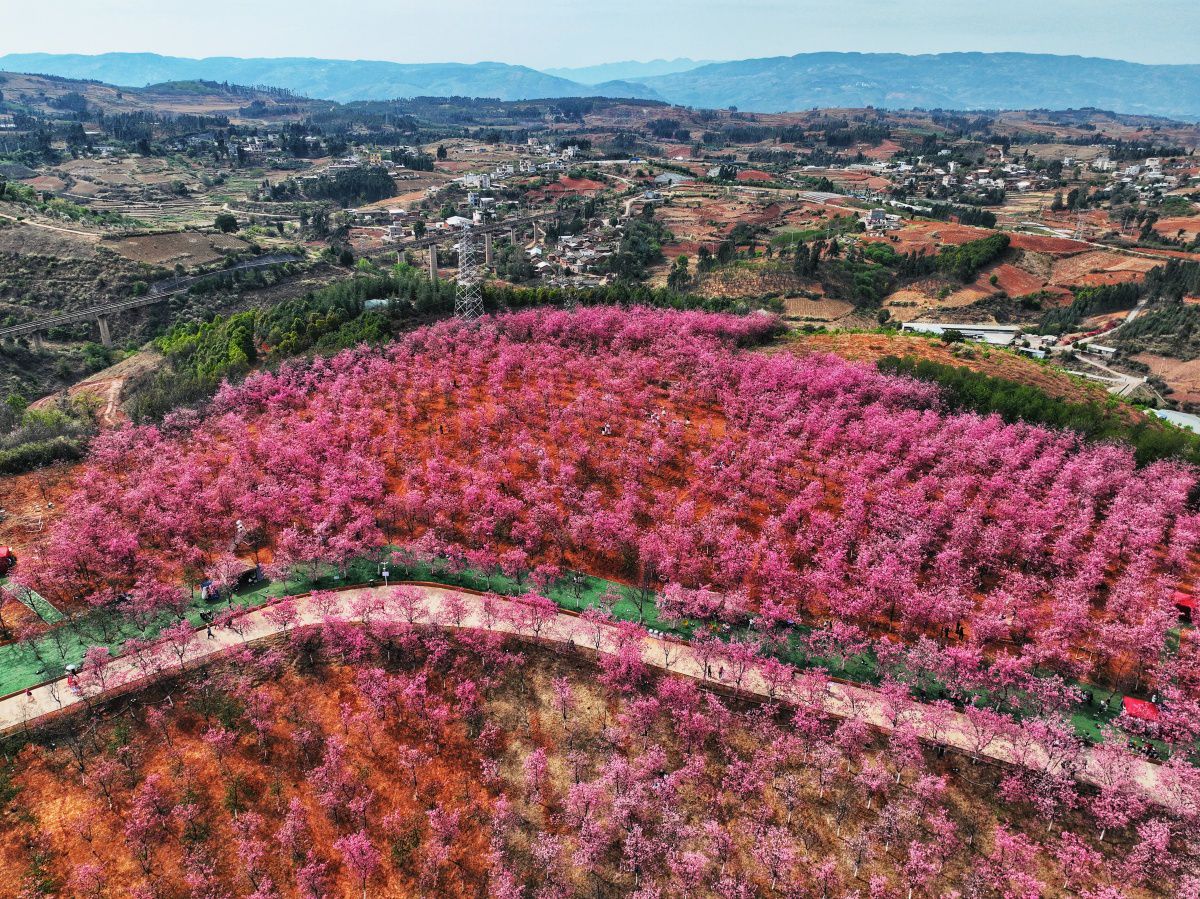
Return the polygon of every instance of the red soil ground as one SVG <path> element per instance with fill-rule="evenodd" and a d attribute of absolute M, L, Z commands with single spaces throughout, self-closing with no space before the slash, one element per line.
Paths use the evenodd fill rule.
<path fill-rule="evenodd" d="M 761 170 L 745 169 L 737 173 L 736 180 L 740 182 L 767 182 L 775 180 L 775 176 Z"/>
<path fill-rule="evenodd" d="M 633 830 L 657 840 L 653 816 L 666 807 L 695 835 L 686 845 L 706 868 L 738 873 L 748 895 L 776 895 L 758 847 L 764 822 L 798 848 L 786 868 L 789 884 L 807 887 L 801 895 L 848 895 L 869 883 L 901 896 L 904 849 L 884 849 L 889 824 L 920 834 L 942 853 L 929 895 L 942 895 L 968 882 L 992 848 L 989 836 L 999 823 L 1031 840 L 1027 874 L 1039 876 L 1047 899 L 1074 894 L 1060 886 L 1068 873 L 1079 886 L 1106 883 L 1129 843 L 1094 841 L 1094 824 L 1082 815 L 1055 815 L 1053 833 L 1028 803 L 1000 802 L 989 770 L 894 747 L 872 734 L 812 721 L 801 730 L 747 706 L 690 691 L 644 688 L 623 696 L 601 688 L 594 664 L 511 642 L 512 663 L 481 678 L 480 653 L 446 643 L 442 663 L 427 664 L 428 705 L 445 717 L 415 713 L 402 688 L 417 681 L 408 652 L 360 680 L 379 660 L 370 654 L 359 666 L 331 659 L 303 673 L 286 660 L 300 657 L 299 646 L 283 647 L 265 664 L 243 660 L 174 686 L 171 704 L 159 690 L 141 694 L 137 709 L 102 723 L 83 740 L 26 746 L 10 771 L 19 794 L 0 799 L 0 875 L 7 895 L 18 895 L 34 870 L 61 887 L 54 895 L 78 897 L 249 895 L 265 874 L 282 897 L 298 897 L 296 873 L 312 857 L 327 865 L 323 895 L 331 899 L 481 896 L 502 865 L 530 887 L 569 888 L 572 895 L 634 895 L 637 874 L 622 863 L 621 845 Z M 334 842 L 359 828 L 380 854 L 378 868 L 364 886 L 353 877 Z M 1069 827 L 1101 848 L 1086 871 L 1067 871 L 1052 858 L 1060 828 Z M 571 855 L 587 826 L 603 827 L 607 851 L 580 865 Z M 150 828 L 132 814 L 135 793 L 154 775 L 163 801 L 142 804 L 141 816 L 164 816 Z M 302 813 L 297 856 L 275 836 L 293 806 Z M 368 689 L 386 676 L 399 686 L 374 710 Z M 536 796 L 528 764 L 535 750 L 547 759 Z M 1166 894 L 1152 880 L 1146 889 L 1130 884 L 1130 899 Z M 102 886 L 82 884 L 80 867 L 93 865 Z M 766 784 L 756 784 L 757 759 L 771 757 Z M 655 863 L 642 877 L 661 879 L 668 865 Z M 863 788 L 872 770 L 880 773 L 882 787 Z M 687 747 L 683 734 L 716 732 Z M 255 696 L 254 725 L 241 704 Z M 713 851 L 711 833 L 733 837 Z M 160 725 L 145 721 L 149 708 L 164 716 Z M 211 892 L 196 892 L 207 867 Z M 647 798 L 648 789 L 667 791 L 671 799 Z M 340 744 L 342 764 L 324 764 Z M 222 748 L 208 736 L 232 736 Z"/>
<path fill-rule="evenodd" d="M 1155 223 L 1154 230 L 1165 236 L 1174 238 L 1181 231 L 1190 239 L 1200 234 L 1200 216 L 1165 218 Z"/>
<path fill-rule="evenodd" d="M 1140 280 L 1144 273 L 1159 265 L 1155 260 L 1125 255 L 1115 252 L 1096 250 L 1055 260 L 1052 267 L 1051 283 L 1065 286 L 1111 283 L 1121 283 L 1125 281 Z"/>
<path fill-rule="evenodd" d="M 953 347 L 920 337 L 844 333 L 801 335 L 787 345 L 789 350 L 800 353 L 831 353 L 855 361 L 874 362 L 887 355 L 911 356 L 936 362 L 964 367 L 995 377 L 1008 379 L 1038 387 L 1051 395 L 1074 402 L 1105 402 L 1107 395 L 1103 388 L 1081 382 L 1052 367 L 1044 366 L 1033 360 L 1000 350 L 992 350 L 986 354 L 980 349 L 972 349 L 969 353 L 955 352 Z"/>
<path fill-rule="evenodd" d="M 782 209 L 779 204 L 773 203 L 761 209 L 746 212 L 733 221 L 726 224 L 721 229 L 724 234 L 732 233 L 738 224 L 763 225 L 769 225 L 778 221 L 782 215 Z"/>
<path fill-rule="evenodd" d="M 583 178 L 572 178 L 564 176 L 557 181 L 548 185 L 543 189 L 544 193 L 552 194 L 563 193 L 593 193 L 606 189 L 606 184 L 591 179 Z"/>
<path fill-rule="evenodd" d="M 895 154 L 904 150 L 902 145 L 892 140 L 888 139 L 881 142 L 878 146 L 862 147 L 861 149 L 864 156 L 871 160 L 884 161 L 891 159 Z"/>
<path fill-rule="evenodd" d="M 479 168 L 480 162 L 469 160 L 450 161 L 442 160 L 435 162 L 436 170 L 454 173 L 469 172 Z"/>
<path fill-rule="evenodd" d="M 913 221 L 905 224 L 903 228 L 889 235 L 888 239 L 897 253 L 935 253 L 943 246 L 958 245 L 986 237 L 993 232 L 986 229 L 965 226 L 949 222 Z M 896 241 L 891 241 L 891 237 L 895 237 Z"/>
<path fill-rule="evenodd" d="M 1011 297 L 1019 297 L 1038 292 L 1047 285 L 1043 280 L 1023 269 L 1008 263 L 1004 263 L 981 272 L 976 282 L 977 286 L 984 289 L 1003 290 Z M 990 280 L 994 275 L 997 279 L 997 284 L 993 287 Z"/>
<path fill-rule="evenodd" d="M 236 846 L 233 816 L 219 812 L 226 797 L 225 784 L 238 782 L 244 810 L 255 810 L 278 828 L 291 797 L 299 798 L 305 808 L 313 842 L 330 865 L 330 875 L 339 888 L 329 896 L 356 896 L 352 876 L 339 865 L 340 856 L 331 843 L 341 834 L 316 797 L 296 738 L 297 721 L 307 723 L 318 733 L 346 733 L 350 764 L 378 773 L 368 783 L 378 806 L 418 829 L 430 807 L 461 811 L 464 823 L 446 861 L 447 872 L 455 866 L 478 878 L 486 865 L 488 832 L 482 821 L 493 802 L 478 778 L 478 756 L 460 727 L 448 728 L 437 736 L 438 753 L 429 752 L 420 763 L 419 788 L 395 760 L 395 745 L 424 745 L 422 738 L 401 725 L 386 762 L 382 746 L 372 747 L 361 725 L 348 732 L 340 713 L 343 702 L 361 708 L 363 700 L 354 684 L 354 668 L 335 668 L 321 682 L 292 675 L 258 688 L 273 704 L 280 718 L 270 729 L 275 750 L 265 755 L 247 748 L 219 762 L 202 737 L 215 722 L 178 708 L 173 714 L 167 739 L 143 726 L 134 745 L 139 776 L 158 774 L 176 797 L 190 786 L 196 803 L 214 826 L 210 839 L 217 852 L 217 875 L 237 883 L 243 867 Z M 130 889 L 148 880 L 126 836 L 120 808 L 110 810 L 97 790 L 83 785 L 62 753 L 26 752 L 20 775 L 24 804 L 37 810 L 37 819 L 48 834 L 57 872 L 65 883 L 74 864 L 101 863 L 113 888 L 121 883 Z M 22 879 L 25 851 L 20 838 L 25 828 L 10 820 L 0 836 L 0 877 L 13 888 Z M 152 867 L 164 882 L 180 881 L 189 868 L 175 844 L 152 849 Z M 370 896 L 391 899 L 418 895 L 412 868 L 371 885 Z M 289 883 L 287 853 L 273 850 L 264 863 L 280 886 Z M 440 896 L 468 895 L 448 877 L 435 892 Z M 114 784 L 114 795 L 128 798 L 128 790 Z M 133 895 L 121 889 L 104 895 Z"/>
<path fill-rule="evenodd" d="M 714 249 L 715 245 L 714 241 L 703 245 L 700 241 L 682 241 L 664 245 L 662 251 L 665 258 L 669 259 L 673 259 L 681 255 L 686 255 L 691 259 L 695 259 L 702 245 L 707 246 L 711 253 Z"/>
<path fill-rule="evenodd" d="M 1173 258 L 1194 261 L 1200 261 L 1200 253 L 1193 253 L 1173 250 L 1144 248 L 1139 248 L 1138 252 L 1144 254 L 1165 259 Z"/>
<path fill-rule="evenodd" d="M 0 644 L 12 642 L 24 628 L 38 624 L 40 620 L 33 611 L 10 595 L 6 590 L 0 589 Z"/>
<path fill-rule="evenodd" d="M 1057 255 L 1067 255 L 1092 249 L 1089 244 L 1064 238 L 1044 236 L 1038 236 L 1020 233 L 1010 233 L 1011 245 L 1015 248 Z"/>
<path fill-rule="evenodd" d="M 1170 398 L 1182 403 L 1200 404 L 1200 359 L 1186 361 L 1147 353 L 1143 353 L 1132 357 L 1137 361 L 1147 364 L 1153 374 L 1163 378 L 1174 391 Z"/>
<path fill-rule="evenodd" d="M 578 179 L 569 178 L 564 176 L 558 181 L 549 184 L 542 188 L 528 191 L 527 198 L 533 202 L 556 199 L 567 196 L 589 196 L 606 189 L 607 185 L 593 180 L 584 178 Z"/>
<path fill-rule="evenodd" d="M 46 528 L 62 509 L 62 502 L 69 495 L 72 482 L 80 467 L 72 465 L 57 465 L 33 473 L 0 478 L 0 507 L 5 513 L 0 523 L 0 545 L 12 546 L 18 557 L 40 540 Z"/>
<path fill-rule="evenodd" d="M 1131 283 L 1143 280 L 1137 272 L 1123 271 L 1111 271 L 1107 272 L 1090 273 L 1072 282 L 1077 286 L 1087 287 L 1106 286 L 1125 283 Z"/>

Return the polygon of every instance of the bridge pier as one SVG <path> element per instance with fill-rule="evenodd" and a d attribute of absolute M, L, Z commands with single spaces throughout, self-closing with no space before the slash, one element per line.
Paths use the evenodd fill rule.
<path fill-rule="evenodd" d="M 513 228 L 514 229 L 510 229 L 509 236 L 510 241 L 514 246 L 518 244 L 518 240 L 517 229 Z"/>
<path fill-rule="evenodd" d="M 490 232 L 484 233 L 484 254 L 485 264 L 489 266 L 493 264 L 494 259 L 493 240 L 493 236 Z"/>
<path fill-rule="evenodd" d="M 430 280 L 436 282 L 438 279 L 438 257 L 436 245 L 430 245 L 428 249 L 428 260 L 429 276 Z"/>
<path fill-rule="evenodd" d="M 107 316 L 98 316 L 97 321 L 99 328 L 101 344 L 108 350 L 112 347 L 111 333 Z"/>
<path fill-rule="evenodd" d="M 35 352 L 41 352 L 44 347 L 41 332 L 35 331 L 30 334 L 30 341 Z"/>

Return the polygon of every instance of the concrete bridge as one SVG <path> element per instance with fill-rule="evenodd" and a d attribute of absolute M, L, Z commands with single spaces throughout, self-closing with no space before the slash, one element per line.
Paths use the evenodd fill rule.
<path fill-rule="evenodd" d="M 161 303 L 173 296 L 183 293 L 199 282 L 226 273 L 266 267 L 300 260 L 299 256 L 283 253 L 259 257 L 239 263 L 229 268 L 194 276 L 169 279 L 155 283 L 145 295 L 52 316 L 45 317 L 0 329 L 0 341 L 7 341 L 22 336 L 28 336 L 36 350 L 42 349 L 42 334 L 51 328 L 91 320 L 97 321 L 100 341 L 106 349 L 112 346 L 110 317 L 120 313 Z"/>

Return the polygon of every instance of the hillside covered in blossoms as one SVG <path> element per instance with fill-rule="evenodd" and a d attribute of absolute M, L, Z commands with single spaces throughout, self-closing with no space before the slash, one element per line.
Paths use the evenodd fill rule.
<path fill-rule="evenodd" d="M 1176 461 L 1138 465 L 1131 447 L 953 409 L 936 386 L 837 357 L 790 353 L 774 316 L 593 308 L 526 312 L 425 326 L 394 342 L 253 375 L 200 409 L 98 436 L 58 518 L 21 566 L 29 585 L 67 616 L 65 625 L 7 648 L 21 665 L 84 648 L 68 705 L 87 705 L 28 747 L 5 776 L 9 828 L 0 863 L 14 877 L 87 896 L 641 896 L 1193 896 L 1200 887 L 1200 778 L 1193 763 L 1200 723 L 1198 644 L 1176 605 L 1193 583 L 1199 527 L 1194 469 Z M 86 823 L 62 827 L 68 806 Z"/>

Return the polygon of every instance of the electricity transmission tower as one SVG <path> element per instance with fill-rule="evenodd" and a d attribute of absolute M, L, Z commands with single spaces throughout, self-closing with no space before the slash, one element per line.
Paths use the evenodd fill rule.
<path fill-rule="evenodd" d="M 457 246 L 459 264 L 456 288 L 455 316 L 461 319 L 470 320 L 480 317 L 483 313 L 482 288 L 483 272 L 477 261 L 474 237 L 471 226 L 466 226 L 463 230 Z"/>
<path fill-rule="evenodd" d="M 1082 240 L 1084 235 L 1085 217 L 1085 213 L 1082 211 L 1078 212 L 1076 228 L 1073 236 L 1075 240 Z"/>

